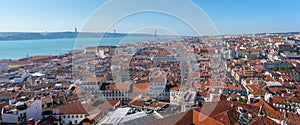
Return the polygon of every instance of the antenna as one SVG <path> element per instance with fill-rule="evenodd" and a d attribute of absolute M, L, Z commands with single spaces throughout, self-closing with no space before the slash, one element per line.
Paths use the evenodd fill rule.
<path fill-rule="evenodd" d="M 157 30 L 155 28 L 155 38 L 157 38 Z"/>
<path fill-rule="evenodd" d="M 116 38 L 116 29 L 114 29 L 114 38 Z"/>

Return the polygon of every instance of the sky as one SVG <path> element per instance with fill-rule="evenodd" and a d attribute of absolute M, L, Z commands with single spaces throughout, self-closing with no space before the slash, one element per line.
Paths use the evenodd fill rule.
<path fill-rule="evenodd" d="M 191 0 L 199 7 L 200 7 L 215 27 L 219 34 L 237 34 L 252 33 L 275 32 L 289 32 L 300 31 L 300 6 L 300 0 L 234 0 Z M 91 16 L 100 8 L 104 6 L 109 1 L 105 0 L 50 0 L 46 1 L 36 0 L 1 0 L 0 7 L 0 32 L 52 32 L 73 31 L 76 26 L 80 30 Z M 178 34 L 185 35 L 194 34 L 193 30 L 179 20 L 173 17 L 155 13 L 143 13 L 126 17 L 112 27 L 109 31 L 110 33 L 112 29 L 117 29 L 118 32 L 126 33 L 139 31 L 138 27 L 145 28 L 147 25 L 152 26 L 156 25 L 163 28 L 170 29 Z M 102 18 L 104 23 L 106 18 L 114 13 L 117 8 L 112 8 L 111 13 L 106 13 L 108 14 Z M 170 2 L 170 5 L 156 5 L 161 7 L 170 6 L 185 6 L 183 5 L 176 5 L 176 2 Z M 131 3 L 129 1 L 126 5 L 122 4 L 118 6 L 125 6 L 132 7 L 140 5 L 129 4 Z M 182 10 L 183 13 L 190 14 L 189 10 Z M 101 21 L 97 22 L 101 24 Z"/>

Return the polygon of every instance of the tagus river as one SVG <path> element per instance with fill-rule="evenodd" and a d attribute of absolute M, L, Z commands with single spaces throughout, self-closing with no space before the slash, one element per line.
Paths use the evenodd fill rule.
<path fill-rule="evenodd" d="M 100 40 L 99 38 L 82 38 L 79 40 L 81 45 L 78 44 L 78 40 L 76 38 L 64 39 L 51 39 L 31 40 L 27 40 L 5 41 L 0 41 L 0 59 L 18 59 L 26 57 L 28 52 L 29 57 L 30 56 L 41 55 L 57 55 L 70 52 L 71 51 L 75 49 L 82 49 L 87 46 L 92 45 L 110 46 L 118 44 L 131 43 L 147 41 L 152 40 L 157 40 L 157 38 L 151 37 L 139 37 L 135 36 L 136 37 L 122 37 L 110 38 L 112 37 L 107 38 L 105 37 Z"/>

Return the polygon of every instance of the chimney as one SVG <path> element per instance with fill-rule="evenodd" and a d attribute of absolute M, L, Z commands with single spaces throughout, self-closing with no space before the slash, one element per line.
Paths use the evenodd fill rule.
<path fill-rule="evenodd" d="M 234 104 L 231 104 L 231 109 L 232 109 L 236 106 Z"/>
<path fill-rule="evenodd" d="M 33 118 L 30 118 L 28 121 L 28 125 L 35 125 L 35 122 Z"/>
<path fill-rule="evenodd" d="M 259 109 L 258 116 L 265 116 L 265 114 L 263 104 L 262 104 Z"/>
<path fill-rule="evenodd" d="M 286 109 L 284 109 L 284 120 L 287 120 L 288 117 Z"/>

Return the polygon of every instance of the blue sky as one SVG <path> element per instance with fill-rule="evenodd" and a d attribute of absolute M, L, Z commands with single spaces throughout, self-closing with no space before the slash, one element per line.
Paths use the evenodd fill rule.
<path fill-rule="evenodd" d="M 288 0 L 290 1 L 282 0 L 193 0 L 193 2 L 199 6 L 207 15 L 211 20 L 220 34 L 237 34 L 246 33 L 269 32 L 281 32 L 300 31 L 300 0 Z M 0 23 L 0 32 L 38 32 L 49 31 L 53 32 L 60 31 L 70 31 L 77 27 L 80 29 L 88 18 L 99 7 L 108 1 L 104 0 L 51 0 L 47 1 L 35 0 L 2 0 L 0 4 L 0 14 L 1 18 Z M 168 16 L 149 14 L 144 14 L 128 17 L 114 27 L 120 32 L 132 32 L 132 26 L 138 26 L 144 23 L 147 24 L 157 23 L 161 26 L 172 27 L 180 34 L 187 35 L 192 33 L 186 26 L 175 20 L 171 21 Z M 170 6 L 176 6 L 171 3 Z M 129 4 L 123 6 L 131 6 Z"/>

